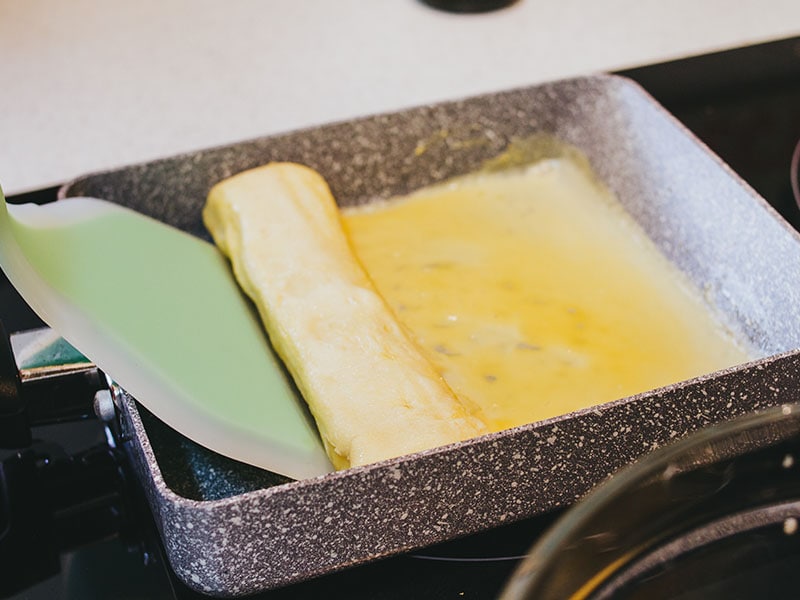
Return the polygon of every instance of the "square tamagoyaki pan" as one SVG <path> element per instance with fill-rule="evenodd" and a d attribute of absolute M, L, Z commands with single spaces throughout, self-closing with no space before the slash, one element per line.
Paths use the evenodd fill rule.
<path fill-rule="evenodd" d="M 326 178 L 339 205 L 348 206 L 391 197 L 479 169 L 519 139 L 559 140 L 539 145 L 540 159 L 560 152 L 560 143 L 579 149 L 598 176 L 666 257 L 697 285 L 721 320 L 756 350 L 752 362 L 588 409 L 425 452 L 296 481 L 221 456 L 174 432 L 124 391 L 117 399 L 122 438 L 144 488 L 173 569 L 192 589 L 215 595 L 234 596 L 254 593 L 513 522 L 574 503 L 594 485 L 651 450 L 709 424 L 796 399 L 800 369 L 800 239 L 768 204 L 635 83 L 620 77 L 597 75 L 539 85 L 256 139 L 83 177 L 61 188 L 60 197 L 93 196 L 121 204 L 208 240 L 200 214 L 210 187 L 234 173 L 273 161 L 291 161 L 311 166 Z"/>

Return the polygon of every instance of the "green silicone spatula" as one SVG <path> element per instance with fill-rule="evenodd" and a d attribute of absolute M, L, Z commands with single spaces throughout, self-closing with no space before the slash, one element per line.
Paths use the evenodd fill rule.
<path fill-rule="evenodd" d="M 198 443 L 227 456 L 300 480 L 332 471 L 315 426 L 271 348 L 257 316 L 239 290 L 227 262 L 213 245 L 116 204 L 92 198 L 72 198 L 45 205 L 8 205 L 0 193 L 0 265 L 12 283 L 40 317 L 165 423 Z"/>

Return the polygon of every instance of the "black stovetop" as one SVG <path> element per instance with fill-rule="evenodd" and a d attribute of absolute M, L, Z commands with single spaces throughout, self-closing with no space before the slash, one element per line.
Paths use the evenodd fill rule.
<path fill-rule="evenodd" d="M 0 598 L 199 598 L 177 580 L 165 562 L 150 515 L 122 456 L 105 449 L 103 428 L 94 419 L 79 422 L 41 427 L 36 430 L 38 456 L 65 463 L 56 477 L 42 478 L 0 474 Z M 800 230 L 800 216 L 790 182 L 791 157 L 800 137 L 800 37 L 761 45 L 628 70 L 620 73 L 637 81 L 726 162 L 796 228 Z M 394 557 L 258 596 L 269 600 L 327 596 L 358 599 L 495 598 L 530 545 L 558 515 L 550 514 L 398 557 Z M 43 325 L 3 277 L 0 281 L 0 319 L 10 332 Z M 45 202 L 55 199 L 56 187 L 17 196 L 9 200 Z M 75 493 L 76 486 L 95 485 L 101 497 L 92 499 Z M 7 465 L 15 460 L 13 451 L 0 451 Z M 106 480 L 90 484 L 78 477 L 100 477 Z M 66 496 L 80 499 L 67 503 L 60 500 Z"/>

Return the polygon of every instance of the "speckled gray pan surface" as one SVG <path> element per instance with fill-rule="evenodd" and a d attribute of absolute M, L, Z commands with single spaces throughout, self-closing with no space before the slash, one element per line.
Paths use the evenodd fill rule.
<path fill-rule="evenodd" d="M 235 596 L 279 586 L 385 556 L 479 531 L 572 503 L 609 474 L 648 451 L 703 426 L 775 404 L 796 401 L 800 375 L 800 239 L 760 198 L 636 85 L 618 77 L 598 76 L 565 81 L 254 140 L 81 178 L 61 189 L 61 196 L 92 195 L 123 204 L 207 239 L 199 214 L 210 186 L 228 175 L 274 160 L 298 161 L 317 169 L 328 181 L 341 205 L 357 204 L 402 193 L 479 168 L 518 139 L 546 133 L 582 150 L 596 172 L 669 258 L 694 281 L 727 325 L 751 344 L 758 358 L 753 363 L 609 404 L 440 449 L 296 483 L 209 452 L 166 427 L 126 395 L 120 404 L 127 445 L 147 492 L 173 568 L 192 588 L 216 595 Z"/>

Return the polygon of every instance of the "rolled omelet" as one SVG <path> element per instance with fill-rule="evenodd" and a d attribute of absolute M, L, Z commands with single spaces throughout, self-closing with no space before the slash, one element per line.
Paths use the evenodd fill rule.
<path fill-rule="evenodd" d="M 202 218 L 219 248 L 230 258 L 237 281 L 255 303 L 271 341 L 293 377 L 315 419 L 328 455 L 337 469 L 366 464 L 475 437 L 488 430 L 476 408 L 462 404 L 398 322 L 354 254 L 341 224 L 338 208 L 324 179 L 314 170 L 294 163 L 274 163 L 235 175 L 219 183 L 210 191 Z"/>

